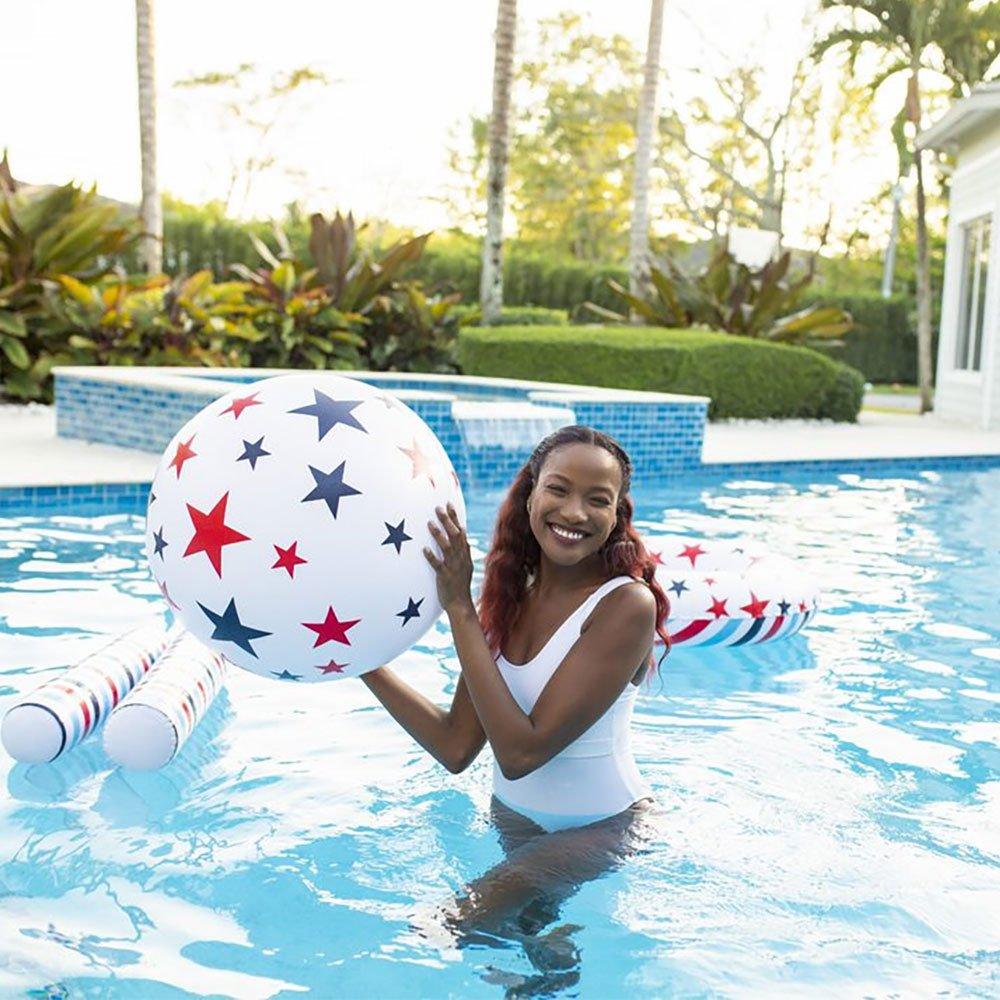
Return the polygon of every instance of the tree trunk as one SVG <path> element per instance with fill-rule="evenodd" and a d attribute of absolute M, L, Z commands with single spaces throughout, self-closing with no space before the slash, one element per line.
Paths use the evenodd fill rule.
<path fill-rule="evenodd" d="M 894 185 L 892 191 L 892 202 L 893 202 L 890 233 L 885 255 L 881 291 L 882 297 L 888 300 L 892 295 L 901 210 L 902 185 L 900 177 Z"/>
<path fill-rule="evenodd" d="M 642 91 L 637 117 L 633 191 L 634 197 L 630 236 L 629 262 L 630 266 L 630 292 L 636 296 L 641 296 L 648 281 L 649 271 L 649 215 L 648 208 L 649 176 L 653 136 L 656 119 L 656 101 L 661 49 L 663 0 L 651 0 L 649 28 Z M 633 323 L 641 323 L 643 318 L 632 310 L 631 319 Z"/>
<path fill-rule="evenodd" d="M 140 244 L 143 263 L 148 273 L 154 274 L 162 272 L 162 245 L 163 233 L 162 210 L 157 183 L 155 57 L 153 0 L 136 0 L 138 94 L 141 165 L 141 208 L 142 234 Z"/>
<path fill-rule="evenodd" d="M 509 125 L 509 112 L 516 27 L 516 0 L 499 0 L 495 40 L 493 87 L 493 104 L 490 122 L 487 189 L 486 235 L 483 249 L 480 297 L 483 325 L 499 322 L 503 300 L 503 263 L 502 259 L 504 199 L 508 165 Z"/>
<path fill-rule="evenodd" d="M 920 414 L 925 413 L 932 409 L 932 311 L 929 254 L 926 221 L 926 206 L 922 164 L 922 151 L 914 144 L 914 162 L 916 174 L 917 299 L 918 382 L 920 391 Z M 914 127 L 914 136 L 919 132 L 921 113 L 917 63 L 915 63 L 910 81 L 907 104 L 909 117 Z"/>
<path fill-rule="evenodd" d="M 925 211 L 925 199 L 922 164 L 922 150 L 916 149 L 915 153 L 917 212 L 916 224 L 917 246 L 917 303 L 918 379 L 920 391 L 920 412 L 925 413 L 932 409 L 932 383 L 933 379 L 932 360 L 932 312 L 929 255 Z"/>

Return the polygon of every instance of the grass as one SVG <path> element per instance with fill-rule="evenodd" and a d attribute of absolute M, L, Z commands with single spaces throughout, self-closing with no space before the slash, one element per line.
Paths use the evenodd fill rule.
<path fill-rule="evenodd" d="M 894 383 L 890 384 L 873 384 L 871 392 L 876 394 L 899 395 L 904 395 L 911 396 L 919 394 L 919 388 L 915 386 Z"/>

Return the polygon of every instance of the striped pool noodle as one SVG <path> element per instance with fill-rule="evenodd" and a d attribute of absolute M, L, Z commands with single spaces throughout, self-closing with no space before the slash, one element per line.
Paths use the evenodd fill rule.
<path fill-rule="evenodd" d="M 136 686 L 111 715 L 104 733 L 104 749 L 115 763 L 135 770 L 151 770 L 164 766 L 174 758 L 213 702 L 224 682 L 225 662 L 222 656 L 209 649 L 189 633 L 182 632 L 174 638 L 158 660 L 155 668 Z"/>
<path fill-rule="evenodd" d="M 26 763 L 50 762 L 83 740 L 107 718 L 115 707 L 148 672 L 169 641 L 167 629 L 160 620 L 136 628 L 116 638 L 60 675 L 44 683 L 21 699 L 7 711 L 0 727 L 0 739 L 11 757 Z"/>

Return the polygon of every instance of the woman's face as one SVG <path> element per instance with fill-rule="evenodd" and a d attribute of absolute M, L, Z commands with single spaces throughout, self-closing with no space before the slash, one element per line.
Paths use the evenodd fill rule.
<path fill-rule="evenodd" d="M 618 460 L 604 448 L 586 443 L 574 443 L 556 448 L 545 460 L 529 499 L 530 509 L 529 524 L 542 550 L 552 561 L 562 565 L 573 565 L 599 551 L 615 526 L 617 505 L 622 478 Z"/>

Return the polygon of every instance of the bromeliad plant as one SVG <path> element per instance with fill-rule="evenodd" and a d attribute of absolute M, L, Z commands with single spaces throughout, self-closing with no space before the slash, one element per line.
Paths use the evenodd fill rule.
<path fill-rule="evenodd" d="M 758 270 L 751 270 L 724 249 L 714 255 L 704 269 L 690 276 L 668 257 L 663 268 L 650 267 L 650 292 L 648 297 L 635 296 L 617 282 L 609 280 L 609 287 L 627 303 L 630 309 L 653 325 L 677 328 L 698 326 L 739 335 L 793 344 L 807 344 L 812 341 L 834 341 L 854 327 L 850 313 L 835 307 L 810 306 L 796 312 L 795 308 L 813 277 L 813 262 L 802 277 L 790 281 L 788 277 L 791 255 L 788 251 Z M 605 318 L 625 323 L 628 317 L 589 302 L 584 307 Z"/>
<path fill-rule="evenodd" d="M 266 266 L 253 270 L 237 263 L 231 269 L 251 285 L 251 300 L 265 306 L 254 322 L 269 335 L 254 351 L 255 365 L 329 368 L 358 367 L 381 370 L 455 371 L 451 348 L 455 324 L 447 315 L 458 296 L 427 298 L 418 282 L 402 281 L 406 267 L 420 258 L 430 233 L 396 244 L 378 257 L 359 248 L 353 216 L 337 213 L 330 222 L 318 213 L 310 217 L 309 263 L 297 259 L 283 232 L 276 226 L 277 253 L 251 235 L 251 239 Z"/>
<path fill-rule="evenodd" d="M 295 258 L 284 233 L 276 226 L 275 231 L 280 256 L 276 256 L 266 244 L 252 235 L 251 239 L 266 266 L 252 269 L 242 264 L 233 264 L 231 270 L 244 279 L 249 301 L 255 306 L 254 324 L 261 334 L 258 342 L 251 350 L 251 364 L 264 366 L 325 369 L 357 367 L 363 340 L 356 331 L 361 321 L 360 314 L 338 308 L 328 288 L 318 280 L 318 270 Z"/>

